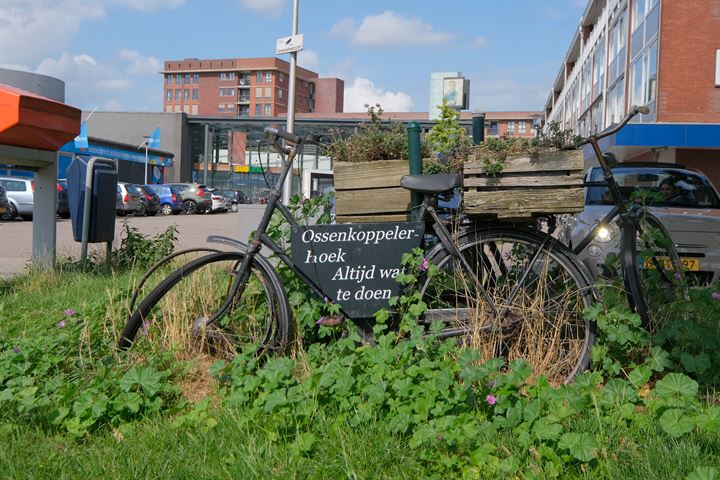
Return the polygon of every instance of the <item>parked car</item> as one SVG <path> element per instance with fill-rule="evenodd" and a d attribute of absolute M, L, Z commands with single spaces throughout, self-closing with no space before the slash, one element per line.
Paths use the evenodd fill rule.
<path fill-rule="evenodd" d="M 118 216 L 124 216 L 130 213 L 134 213 L 140 206 L 140 193 L 136 185 L 124 182 L 118 182 L 116 202 L 116 212 Z"/>
<path fill-rule="evenodd" d="M 150 189 L 140 185 L 135 185 L 140 194 L 139 198 L 140 200 L 140 204 L 138 208 L 134 213 L 135 216 L 155 216 L 160 210 L 162 206 L 158 195 Z"/>
<path fill-rule="evenodd" d="M 252 203 L 245 193 L 239 190 L 221 190 L 225 195 L 231 198 L 232 203 L 231 210 L 235 213 L 238 209 L 238 204 L 248 204 Z"/>
<path fill-rule="evenodd" d="M 224 194 L 223 192 L 218 189 L 209 189 L 211 194 L 212 204 L 211 208 L 210 213 L 225 212 L 231 210 L 232 206 L 232 199 Z"/>
<path fill-rule="evenodd" d="M 70 218 L 70 212 L 68 190 L 68 185 L 66 180 L 57 180 L 57 215 L 64 219 Z"/>
<path fill-rule="evenodd" d="M 177 187 L 168 186 L 168 185 L 151 184 L 143 186 L 158 195 L 161 205 L 160 211 L 165 215 L 176 215 L 183 212 L 183 204 L 182 197 Z"/>
<path fill-rule="evenodd" d="M 690 170 L 679 164 L 620 163 L 612 170 L 625 200 L 630 201 L 640 198 L 666 227 L 677 246 L 678 252 L 690 280 L 699 285 L 705 285 L 720 279 L 720 198 L 716 189 L 705 175 L 698 171 Z M 585 211 L 566 217 L 561 233 L 572 245 L 580 242 L 613 207 L 607 187 L 601 184 L 585 188 Z M 619 229 L 612 227 L 597 236 L 579 256 L 597 278 L 605 273 L 603 268 L 607 254 L 618 253 Z M 603 172 L 599 166 L 588 169 L 586 182 L 603 182 Z"/>
<path fill-rule="evenodd" d="M 7 199 L 10 204 L 9 210 L 1 215 L 1 220 L 12 220 L 18 215 L 27 220 L 32 219 L 33 213 L 33 201 L 34 183 L 31 178 L 16 176 L 4 176 L 0 178 L 0 184 L 5 188 Z"/>
<path fill-rule="evenodd" d="M 166 185 L 174 186 L 178 188 L 182 197 L 184 205 L 184 210 L 186 214 L 203 213 L 212 209 L 212 202 L 211 195 L 208 189 L 205 185 L 194 183 L 171 183 Z"/>
<path fill-rule="evenodd" d="M 5 187 L 2 185 L 0 185 L 0 219 L 4 219 L 5 214 L 9 213 L 11 206 L 7 198 Z"/>

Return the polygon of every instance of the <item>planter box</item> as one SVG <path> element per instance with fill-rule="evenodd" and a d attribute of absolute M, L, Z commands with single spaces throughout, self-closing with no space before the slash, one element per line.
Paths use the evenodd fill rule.
<path fill-rule="evenodd" d="M 357 222 L 361 223 L 391 221 L 405 221 L 410 219 L 409 212 L 411 201 L 411 192 L 400 187 L 400 179 L 409 173 L 408 160 L 381 160 L 380 161 L 349 163 L 338 162 L 333 165 L 334 177 L 336 221 L 340 223 Z"/>
<path fill-rule="evenodd" d="M 464 178 L 463 191 L 465 212 L 469 214 L 500 219 L 527 219 L 536 214 L 572 213 L 582 211 L 584 207 L 583 179 L 582 174 L 584 166 L 582 150 L 565 151 L 546 152 L 535 155 L 523 154 L 510 155 L 505 159 L 503 171 L 493 176 L 486 174 L 484 163 L 471 156 L 464 166 Z"/>

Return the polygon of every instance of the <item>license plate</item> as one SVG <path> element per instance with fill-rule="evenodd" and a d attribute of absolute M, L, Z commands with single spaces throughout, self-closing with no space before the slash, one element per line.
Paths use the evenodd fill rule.
<path fill-rule="evenodd" d="M 700 271 L 700 261 L 695 258 L 685 258 L 681 257 L 680 260 L 684 270 L 689 271 Z M 657 261 L 663 261 L 663 268 L 666 270 L 673 270 L 673 266 L 672 263 L 668 257 L 655 257 Z M 642 264 L 642 268 L 649 269 L 654 269 L 655 265 L 652 259 L 646 259 Z"/>

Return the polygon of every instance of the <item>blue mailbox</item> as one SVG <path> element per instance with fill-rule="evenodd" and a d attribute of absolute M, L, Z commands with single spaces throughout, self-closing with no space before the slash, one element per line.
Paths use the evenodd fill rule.
<path fill-rule="evenodd" d="M 83 241 L 84 251 L 87 243 L 112 242 L 115 234 L 115 211 L 118 175 L 116 161 L 92 157 L 75 156 L 68 168 L 67 173 L 69 203 L 74 241 Z M 87 231 L 85 240 L 83 236 L 84 226 Z M 89 222 L 86 228 L 85 221 Z"/>

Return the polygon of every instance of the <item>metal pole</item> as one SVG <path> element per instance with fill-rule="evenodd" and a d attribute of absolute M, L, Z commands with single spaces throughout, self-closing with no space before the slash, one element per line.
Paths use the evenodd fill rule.
<path fill-rule="evenodd" d="M 409 172 L 412 175 L 422 174 L 422 161 L 421 154 L 420 131 L 421 129 L 419 123 L 415 121 L 412 121 L 407 124 L 408 142 Z M 412 207 L 418 207 L 422 202 L 422 196 L 417 192 L 412 192 Z"/>
<path fill-rule="evenodd" d="M 289 93 L 287 119 L 287 124 L 286 131 L 294 133 L 295 109 L 296 72 L 297 60 L 297 52 L 292 52 L 291 56 L 289 80 Z M 293 171 L 291 167 L 283 185 L 282 200 L 284 204 L 289 204 L 292 191 L 292 183 Z M 298 31 L 298 20 L 299 0 L 293 0 L 293 21 L 292 36 L 297 35 Z"/>
<path fill-rule="evenodd" d="M 207 174 L 208 166 L 209 144 L 209 124 L 205 124 L 204 139 L 204 161 L 203 184 L 207 186 Z"/>
<path fill-rule="evenodd" d="M 478 145 L 484 141 L 484 133 L 485 117 L 485 113 L 481 112 L 477 112 L 472 114 L 472 136 L 474 145 Z"/>
<path fill-rule="evenodd" d="M 144 184 L 147 185 L 148 183 L 147 179 L 148 173 L 148 167 L 149 163 L 148 158 L 148 146 L 149 140 L 147 136 L 145 139 L 145 167 Z"/>

